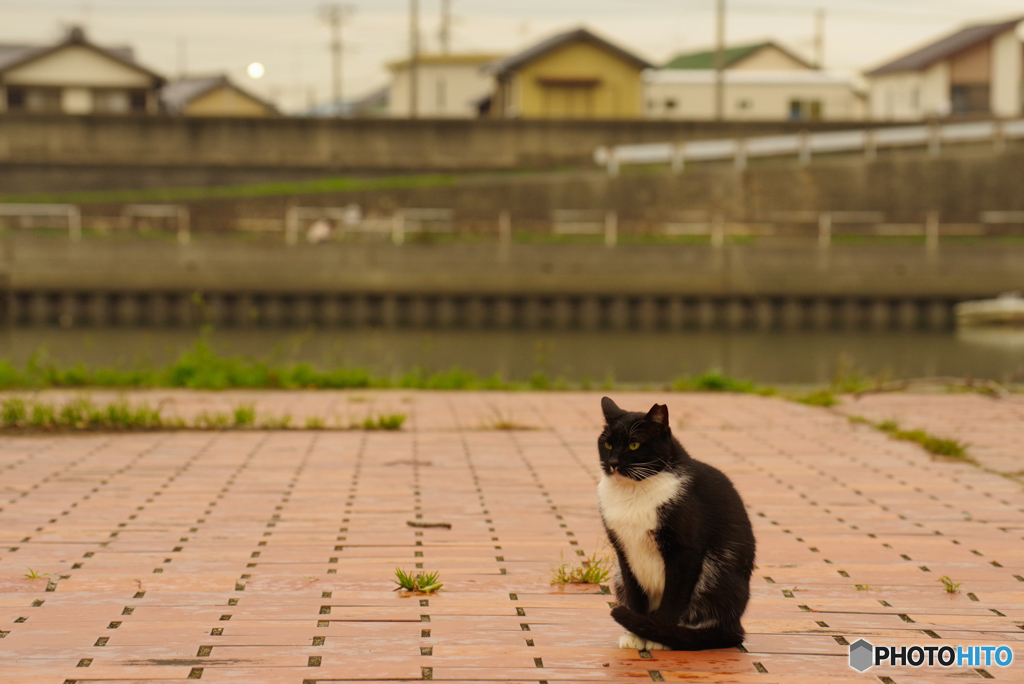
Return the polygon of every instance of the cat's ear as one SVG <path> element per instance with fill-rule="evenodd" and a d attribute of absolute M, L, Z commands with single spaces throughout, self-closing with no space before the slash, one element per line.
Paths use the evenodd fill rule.
<path fill-rule="evenodd" d="M 618 407 L 613 400 L 606 396 L 601 399 L 601 406 L 607 423 L 611 423 L 623 416 L 626 412 Z"/>
<path fill-rule="evenodd" d="M 669 419 L 667 406 L 656 404 L 650 409 L 644 420 L 659 426 L 664 429 L 669 428 Z"/>

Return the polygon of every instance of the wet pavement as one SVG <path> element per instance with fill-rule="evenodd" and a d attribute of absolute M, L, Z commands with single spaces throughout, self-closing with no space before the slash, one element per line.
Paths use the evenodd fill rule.
<path fill-rule="evenodd" d="M 341 424 L 399 411 L 410 417 L 401 431 L 193 431 L 0 437 L 0 681 L 16 683 L 201 681 L 287 683 L 434 679 L 467 682 L 635 681 L 786 682 L 919 682 L 970 678 L 1024 681 L 1024 496 L 1020 483 L 964 462 L 940 460 L 832 411 L 757 396 L 614 393 L 619 405 L 636 409 L 667 402 L 675 433 L 694 456 L 718 466 L 733 479 L 748 505 L 759 544 L 744 648 L 692 653 L 619 650 L 606 587 L 551 585 L 554 566 L 606 549 L 596 507 L 596 437 L 602 421 L 596 393 L 359 392 L 172 393 L 177 411 L 228 410 L 239 402 L 256 403 L 258 414 L 333 417 Z M 1015 665 L 939 668 L 882 665 L 861 674 L 848 667 L 848 645 L 860 638 L 886 646 L 1007 645 L 1015 649 Z M 984 448 L 1004 452 L 1009 469 L 1020 449 L 1024 416 L 1000 408 L 1002 431 L 987 431 Z M 394 568 L 439 570 L 445 590 L 429 597 L 392 591 Z M 992 406 L 969 394 L 945 397 L 949 431 L 992 413 Z M 908 401 L 904 421 L 933 413 Z M 961 584 L 959 593 L 947 594 L 938 579 L 944 575 Z M 159 401 L 170 393 L 137 393 L 131 400 Z M 870 414 L 866 403 L 849 412 Z"/>

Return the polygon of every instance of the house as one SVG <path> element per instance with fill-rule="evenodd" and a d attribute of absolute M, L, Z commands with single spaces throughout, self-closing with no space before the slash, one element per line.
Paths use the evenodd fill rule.
<path fill-rule="evenodd" d="M 723 119 L 730 120 L 784 121 L 789 120 L 858 120 L 864 117 L 864 99 L 853 74 L 818 69 L 795 53 L 772 40 L 730 47 L 723 50 Z M 705 50 L 676 56 L 660 69 L 647 71 L 644 75 L 645 117 L 659 119 L 709 120 L 717 118 L 717 89 L 716 50 Z"/>
<path fill-rule="evenodd" d="M 950 116 L 983 116 L 1016 117 L 1022 113 L 1022 85 L 1024 81 L 1024 49 L 1017 30 L 1024 16 L 1000 22 L 968 26 L 867 72 L 870 96 L 870 115 L 872 119 L 908 121 Z"/>
<path fill-rule="evenodd" d="M 774 41 L 762 41 L 723 49 L 723 68 L 730 70 L 769 71 L 791 70 L 802 71 L 813 70 L 815 67 L 800 56 Z M 717 51 L 712 49 L 680 54 L 671 59 L 663 68 L 668 69 L 703 70 L 716 70 Z"/>
<path fill-rule="evenodd" d="M 487 106 L 490 116 L 502 118 L 559 119 L 622 119 L 641 118 L 643 111 L 643 71 L 653 66 L 643 59 L 582 28 L 556 35 L 487 67 L 494 80 L 492 96 Z"/>
<path fill-rule="evenodd" d="M 280 113 L 273 105 L 246 91 L 236 85 L 225 75 L 185 78 L 168 83 L 161 91 L 161 103 L 166 112 L 178 115 L 204 117 L 263 117 L 276 116 Z"/>
<path fill-rule="evenodd" d="M 63 40 L 52 46 L 0 45 L 0 111 L 36 113 L 91 114 L 155 114 L 159 107 L 158 91 L 165 81 L 162 77 L 137 63 L 129 47 L 110 48 L 99 46 L 88 40 L 82 28 L 71 28 Z"/>
<path fill-rule="evenodd" d="M 416 116 L 426 118 L 473 118 L 477 116 L 477 102 L 488 93 L 491 87 L 491 79 L 481 68 L 501 57 L 496 54 L 426 54 L 418 57 L 416 71 Z M 411 60 L 405 59 L 387 64 L 393 78 L 387 95 L 389 115 L 394 118 L 409 118 L 412 114 L 412 72 L 410 68 Z"/>

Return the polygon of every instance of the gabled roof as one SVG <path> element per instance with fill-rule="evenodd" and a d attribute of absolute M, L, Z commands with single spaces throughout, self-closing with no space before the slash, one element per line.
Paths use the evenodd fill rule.
<path fill-rule="evenodd" d="M 602 38 L 583 28 L 573 30 L 555 35 L 520 52 L 493 63 L 486 67 L 486 71 L 498 75 L 513 71 L 534 60 L 567 45 L 578 42 L 584 42 L 611 53 L 642 70 L 653 67 L 649 62 Z"/>
<path fill-rule="evenodd" d="M 7 71 L 42 58 L 71 46 L 80 46 L 94 51 L 129 68 L 142 73 L 153 79 L 158 86 L 166 81 L 162 76 L 138 64 L 134 59 L 133 50 L 129 47 L 102 47 L 89 41 L 80 27 L 71 27 L 65 39 L 52 46 L 0 45 L 0 76 Z"/>
<path fill-rule="evenodd" d="M 724 51 L 724 68 L 730 68 L 748 57 L 765 48 L 772 47 L 810 69 L 815 68 L 804 59 L 786 48 L 773 41 L 762 41 L 757 43 L 728 47 Z M 680 54 L 671 59 L 663 68 L 668 69 L 691 69 L 708 70 L 716 68 L 716 50 L 712 49 L 695 52 Z"/>
<path fill-rule="evenodd" d="M 891 73 L 920 71 L 977 45 L 983 43 L 1004 32 L 1014 30 L 1024 17 L 1020 17 L 998 23 L 967 26 L 941 39 L 878 67 L 866 73 L 867 77 Z"/>
<path fill-rule="evenodd" d="M 272 111 L 277 112 L 276 107 L 260 98 L 234 84 L 225 74 L 209 76 L 185 78 L 171 82 L 164 86 L 160 93 L 161 102 L 170 113 L 182 113 L 189 103 L 206 94 L 221 87 L 228 87 L 265 106 Z"/>
<path fill-rule="evenodd" d="M 417 61 L 421 65 L 457 65 L 480 66 L 492 63 L 502 58 L 503 54 L 491 53 L 454 53 L 450 54 L 420 54 Z M 410 59 L 408 57 L 390 62 L 386 65 L 389 70 L 396 71 L 409 68 Z"/>

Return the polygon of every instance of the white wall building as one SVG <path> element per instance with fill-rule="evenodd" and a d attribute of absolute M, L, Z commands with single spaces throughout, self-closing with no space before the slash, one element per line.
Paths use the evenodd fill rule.
<path fill-rule="evenodd" d="M 864 117 L 864 99 L 853 74 L 820 70 L 797 54 L 771 40 L 757 43 L 728 47 L 723 52 L 723 119 L 730 120 L 784 121 L 789 120 L 858 120 Z M 662 69 L 645 71 L 645 116 L 649 118 L 698 120 L 716 119 L 716 52 L 712 49 L 675 56 Z"/>
<path fill-rule="evenodd" d="M 479 103 L 490 94 L 492 86 L 492 76 L 483 72 L 482 67 L 499 59 L 501 55 L 491 54 L 439 54 L 419 56 L 417 71 L 417 93 L 416 116 L 420 118 L 477 118 Z M 392 77 L 388 99 L 389 115 L 393 118 L 408 118 L 412 115 L 410 61 L 406 59 L 388 64 Z"/>
<path fill-rule="evenodd" d="M 159 110 L 158 89 L 165 83 L 162 77 L 136 63 L 130 48 L 104 48 L 91 43 L 80 28 L 72 28 L 64 40 L 53 46 L 0 45 L 0 111 L 35 113 L 94 114 L 153 114 Z"/>
<path fill-rule="evenodd" d="M 724 75 L 724 119 L 729 120 L 783 121 L 788 120 L 859 120 L 864 118 L 865 109 L 864 98 L 859 92 L 855 77 L 845 73 L 811 70 L 804 71 L 788 70 L 773 71 L 725 70 Z M 645 71 L 645 113 L 648 118 L 694 120 L 713 120 L 716 116 L 716 73 L 712 70 L 682 70 L 662 69 Z"/>
<path fill-rule="evenodd" d="M 996 23 L 969 26 L 868 72 L 866 76 L 869 84 L 869 117 L 878 120 L 913 121 L 936 117 L 959 116 L 1019 117 L 1024 107 L 1024 49 L 1019 33 L 1019 25 L 1024 17 Z"/>

